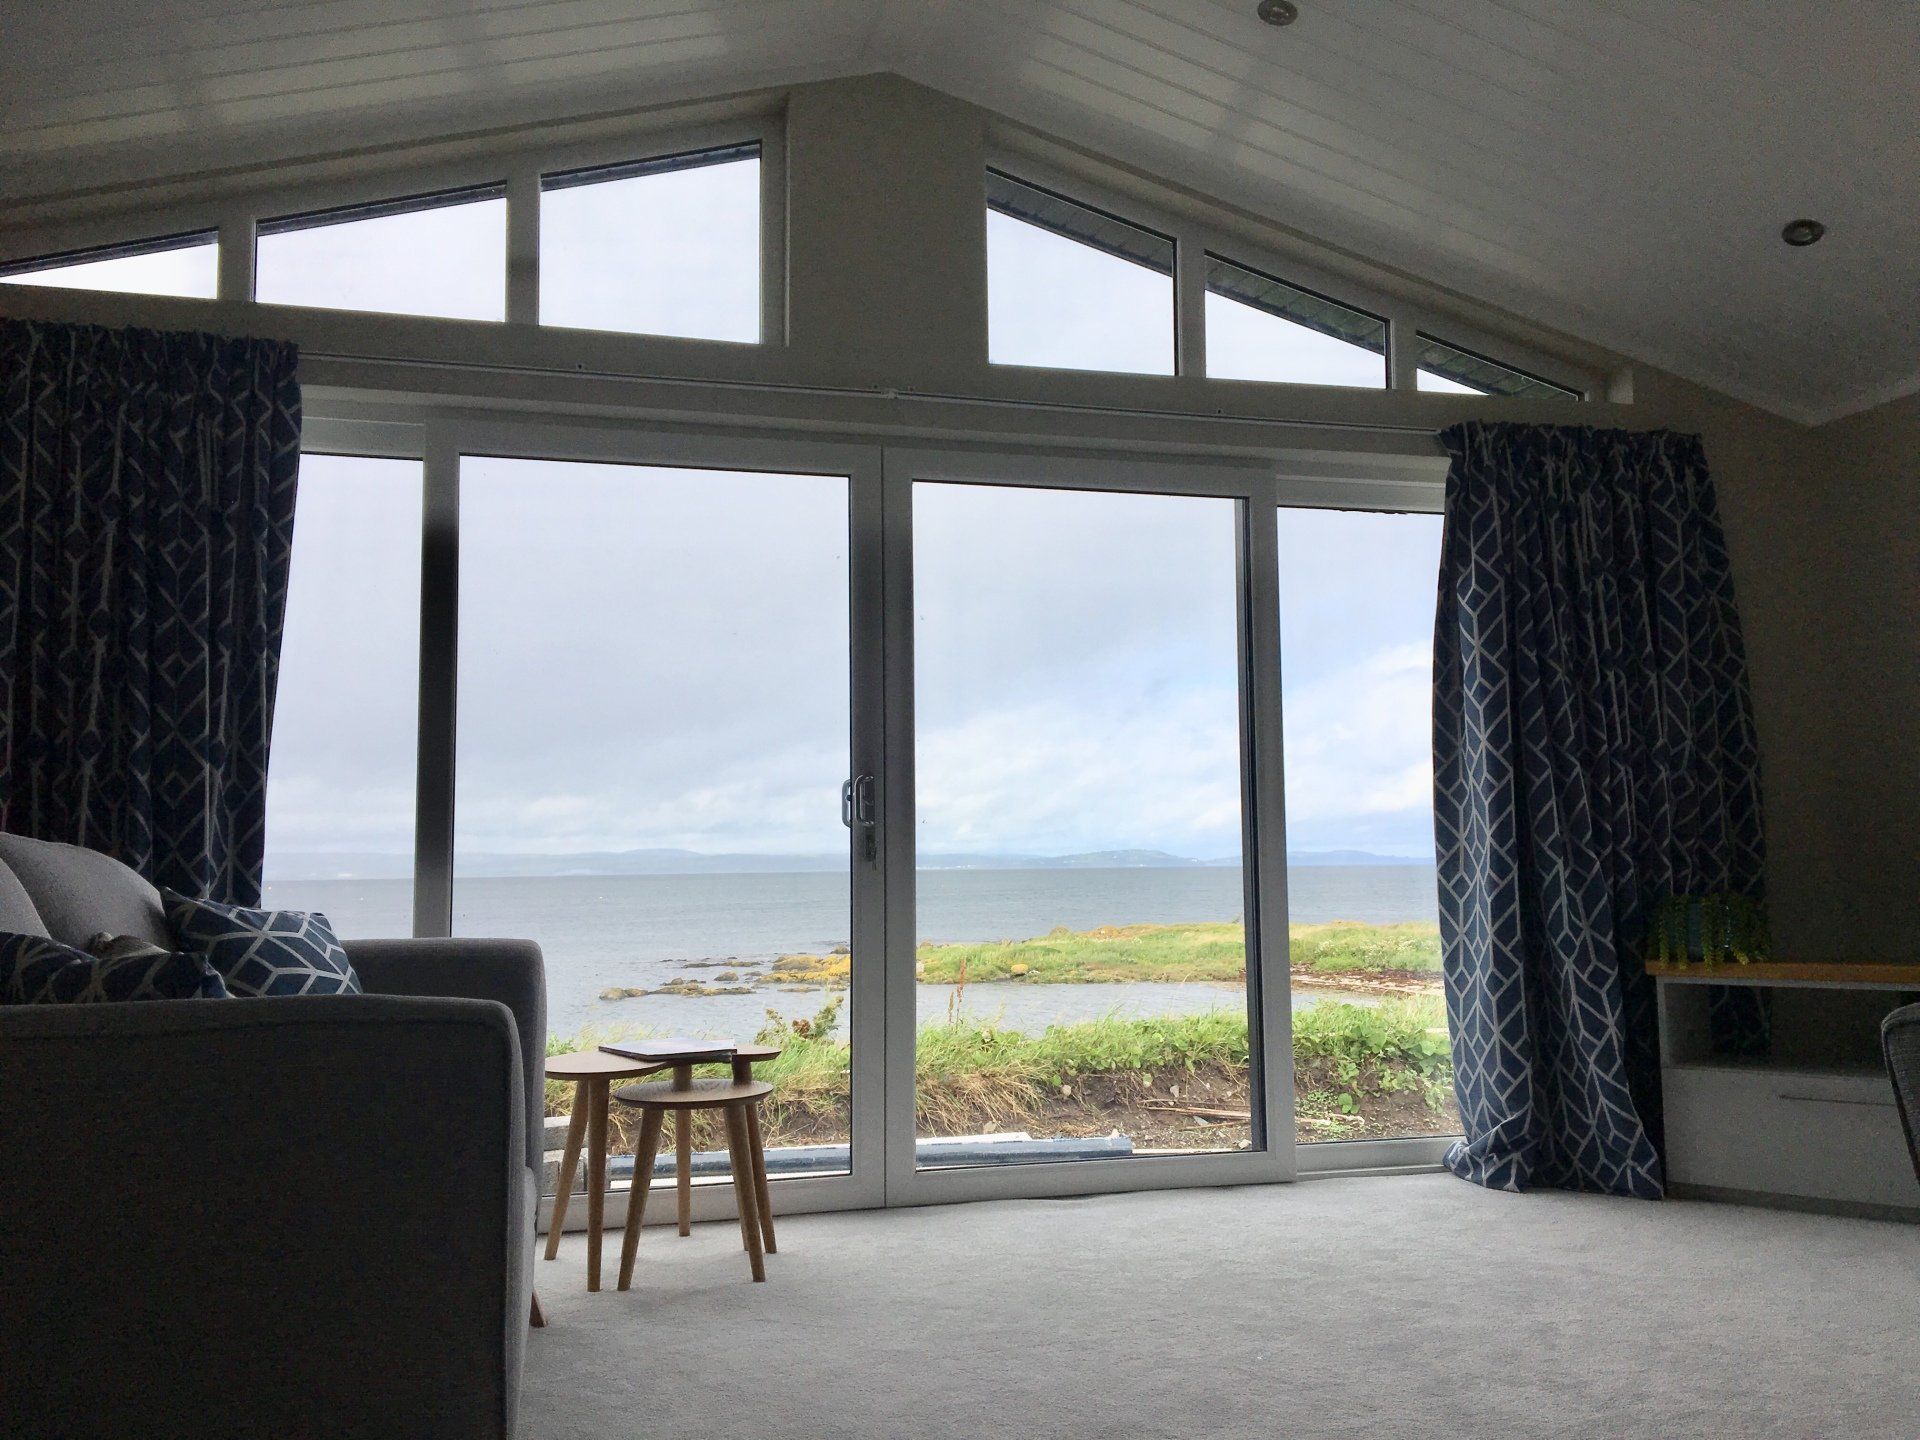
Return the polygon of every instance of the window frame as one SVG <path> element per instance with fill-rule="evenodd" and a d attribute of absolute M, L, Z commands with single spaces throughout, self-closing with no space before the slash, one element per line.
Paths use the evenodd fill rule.
<path fill-rule="evenodd" d="M 538 206 L 549 189 L 581 188 L 638 176 L 640 167 L 657 164 L 663 168 L 655 173 L 674 173 L 694 166 L 670 166 L 665 163 L 730 150 L 753 148 L 760 171 L 759 218 L 759 332 L 755 341 L 679 336 L 643 331 L 548 325 L 538 319 L 539 247 L 540 214 L 536 207 L 531 222 L 532 258 L 522 255 L 520 270 L 531 269 L 531 279 L 521 283 L 533 293 L 520 296 L 520 305 L 531 317 L 531 322 L 549 333 L 581 333 L 755 348 L 786 343 L 784 160 L 763 132 L 742 133 L 734 140 L 662 148 L 647 145 L 648 154 L 632 154 L 623 159 L 538 166 L 532 182 Z M 513 312 L 512 278 L 516 273 L 510 201 L 508 273 L 510 318 Z M 633 166 L 637 174 L 625 178 L 609 173 Z M 779 206 L 778 225 L 769 225 L 770 209 Z M 567 185 L 548 185 L 552 180 L 567 180 Z M 600 172 L 602 179 L 584 178 Z M 738 161 L 704 162 L 724 164 Z"/>
<path fill-rule="evenodd" d="M 1388 316 L 1349 302 L 1327 292 L 1305 285 L 1214 251 L 1207 251 L 1201 257 L 1201 284 L 1206 295 L 1216 295 L 1228 303 L 1240 304 L 1278 320 L 1312 331 L 1312 327 L 1213 289 L 1209 283 L 1211 264 L 1218 263 L 1379 322 L 1382 327 L 1381 386 L 1336 386 L 1368 392 L 1377 389 L 1384 392 L 1394 389 L 1394 322 Z M 1262 384 L 1330 384 L 1334 382 L 1270 381 L 1236 377 L 1239 383 Z M 1314 331 L 1336 341 L 1342 338 L 1326 332 Z M 1342 341 L 1360 349 L 1368 349 L 1354 341 Z"/>
<path fill-rule="evenodd" d="M 1170 286 L 1169 335 L 1172 358 L 1171 374 L 1146 371 L 1100 369 L 1026 361 L 998 361 L 991 359 L 992 343 L 991 298 L 992 276 L 990 248 L 983 248 L 984 265 L 982 293 L 987 300 L 985 332 L 989 370 L 1153 380 L 1167 380 L 1185 374 L 1181 318 L 1180 278 L 1184 262 L 1182 242 L 1172 229 L 1132 218 L 1123 208 L 1100 200 L 1081 199 L 1082 192 L 1070 186 L 1034 179 L 989 157 L 981 172 L 982 223 L 995 213 L 1084 247 L 1098 254 L 1166 276 Z M 1166 241 L 1172 252 L 1171 267 L 1168 271 L 1020 216 L 994 209 L 989 193 L 991 180 L 996 177 L 1144 234 Z"/>
<path fill-rule="evenodd" d="M 332 404 L 309 422 L 302 450 L 422 459 L 426 499 L 423 515 L 414 890 L 416 936 L 446 936 L 451 930 L 458 685 L 459 469 L 462 453 L 528 454 L 605 463 L 811 470 L 856 477 L 855 527 L 871 558 L 860 577 L 855 622 L 882 668 L 855 681 L 855 766 L 868 769 L 884 754 L 890 766 L 882 793 L 882 866 L 898 865 L 899 840 L 912 833 L 912 702 L 889 701 L 896 672 L 910 673 L 910 533 L 902 494 L 916 479 L 1237 498 L 1244 507 L 1251 695 L 1243 748 L 1252 769 L 1248 818 L 1260 842 L 1249 852 L 1247 880 L 1260 891 L 1258 1008 L 1267 1139 L 1258 1151 L 937 1171 L 915 1168 L 913 1140 L 881 1095 L 912 1086 L 910 961 L 915 928 L 912 876 L 888 871 L 884 919 L 866 915 L 866 951 L 877 959 L 856 980 L 855 1015 L 867 1084 L 856 1126 L 858 1175 L 782 1180 L 783 1205 L 796 1211 L 1089 1193 L 1434 1169 L 1457 1137 L 1427 1136 L 1297 1143 L 1293 1137 L 1292 1013 L 1288 973 L 1284 706 L 1277 521 L 1282 507 L 1441 514 L 1446 464 L 1438 455 L 1336 454 L 1277 438 L 1258 455 L 1211 446 L 1174 457 L 1115 440 L 1092 444 L 1029 438 L 971 442 L 848 424 L 830 435 L 782 424 L 701 426 L 637 416 L 535 417 L 487 404 L 453 409 L 417 400 L 381 407 L 384 418 L 347 418 L 355 407 Z M 696 1210 L 703 1218 L 727 1213 L 720 1187 L 696 1187 Z M 626 1196 L 616 1191 L 608 1211 L 617 1219 Z"/>
<path fill-rule="evenodd" d="M 1566 385 L 1550 377 L 1467 345 L 1457 343 L 1429 330 L 1415 332 L 1411 345 L 1415 358 L 1416 385 L 1419 371 L 1418 357 L 1425 344 L 1437 344 L 1473 359 L 1510 372 L 1534 383 L 1568 391 L 1564 395 L 1520 397 L 1502 395 L 1497 392 L 1483 392 L 1480 398 L 1489 399 L 1525 398 L 1582 401 L 1594 398 L 1590 392 Z"/>
<path fill-rule="evenodd" d="M 265 238 L 351 226 L 363 222 L 456 209 L 473 204 L 508 200 L 504 181 L 493 182 L 368 199 L 363 201 L 272 216 L 256 216 L 252 222 L 253 272 L 248 283 L 248 302 L 280 309 L 326 309 L 354 315 L 395 315 L 468 324 L 495 324 L 504 323 L 507 291 L 506 234 L 502 236 L 503 265 L 500 277 L 501 321 L 410 311 L 371 310 L 349 305 L 317 306 L 259 299 L 259 244 Z M 510 205 L 502 216 L 503 231 L 510 232 Z"/>
<path fill-rule="evenodd" d="M 1270 465 L 1247 457 L 1212 455 L 1162 456 L 1114 445 L 1090 454 L 1028 444 L 920 444 L 877 437 L 885 481 L 884 620 L 887 711 L 881 826 L 887 854 L 887 1037 L 885 1088 L 890 1096 L 915 1095 L 917 1024 L 913 978 L 918 931 L 915 849 L 917 829 L 913 555 L 913 489 L 920 481 L 1010 488 L 1198 497 L 1234 501 L 1239 545 L 1240 774 L 1244 842 L 1242 876 L 1248 916 L 1246 997 L 1252 1047 L 1249 1082 L 1260 1094 L 1253 1149 L 942 1168 L 919 1166 L 914 1106 L 895 1102 L 888 1107 L 886 1199 L 889 1206 L 951 1203 L 965 1200 L 1128 1192 L 1177 1186 L 1286 1182 L 1295 1178 L 1291 988 L 1288 974 L 1283 751 L 1280 730 L 1277 528 L 1269 522 L 1276 482 Z"/>
<path fill-rule="evenodd" d="M 373 333 L 372 327 L 398 323 L 479 330 L 591 337 L 595 352 L 629 356 L 636 347 L 721 347 L 730 351 L 780 350 L 787 344 L 786 146 L 780 115 L 758 110 L 731 119 L 663 125 L 625 123 L 611 131 L 586 135 L 587 125 L 560 127 L 577 133 L 442 159 L 428 159 L 348 173 L 332 162 L 295 163 L 272 182 L 226 196 L 109 213 L 0 233 L 0 267 L 52 259 L 73 260 L 82 252 L 144 243 L 155 239 L 212 234 L 219 245 L 218 284 L 215 297 L 180 300 L 195 305 L 256 306 L 256 249 L 260 227 L 280 221 L 504 186 L 507 215 L 504 321 L 469 320 L 274 304 L 274 312 L 349 327 L 342 335 Z M 579 331 L 538 324 L 540 177 L 750 143 L 760 149 L 760 338 L 756 343 L 640 333 Z M 143 239 L 128 241 L 128 229 L 136 229 Z"/>
<path fill-rule="evenodd" d="M 1349 475 L 1321 473 L 1318 465 L 1291 472 L 1284 459 L 1264 521 L 1275 533 L 1275 554 L 1277 559 L 1280 511 L 1289 509 L 1334 510 L 1368 513 L 1444 515 L 1444 476 L 1392 476 L 1362 462 Z M 1300 1178 L 1397 1173 L 1441 1166 L 1457 1135 L 1405 1136 L 1319 1141 L 1295 1145 L 1295 1173 Z M 1283 682 L 1276 705 L 1283 710 L 1285 654 L 1276 637 Z M 1275 572 L 1276 633 L 1279 625 L 1279 578 Z M 1281 768 L 1285 765 L 1284 732 L 1279 747 Z"/>
<path fill-rule="evenodd" d="M 0 259 L 0 282 L 17 283 L 24 277 L 75 266 L 179 252 L 205 245 L 212 246 L 215 254 L 217 283 L 223 261 L 219 226 L 201 226 L 194 228 L 130 240 L 113 241 L 51 252 L 42 252 L 15 258 Z M 143 291 L 95 290 L 90 287 L 58 287 L 81 290 L 85 293 L 131 296 L 147 296 L 156 293 Z M 214 297 L 182 296 L 158 297 L 185 300 L 218 299 L 217 290 Z"/>
<path fill-rule="evenodd" d="M 1583 403 L 1607 398 L 1604 376 L 1490 331 L 1464 317 L 1389 292 L 1346 273 L 1335 271 L 1271 238 L 1259 239 L 1218 219 L 1201 219 L 1062 165 L 1002 135 L 985 146 L 984 167 L 1142 229 L 1168 236 L 1175 244 L 1174 376 L 1126 376 L 1130 380 L 1156 382 L 1203 380 L 1212 385 L 1270 390 L 1345 391 L 1366 395 L 1416 393 L 1416 361 L 1422 332 L 1445 343 L 1574 393 Z M 1386 385 L 1381 389 L 1211 377 L 1206 370 L 1206 262 L 1208 255 L 1387 322 Z M 1064 367 L 995 366 L 999 369 L 1037 369 L 1076 377 L 1107 374 Z M 1498 403 L 1508 396 L 1452 397 Z"/>

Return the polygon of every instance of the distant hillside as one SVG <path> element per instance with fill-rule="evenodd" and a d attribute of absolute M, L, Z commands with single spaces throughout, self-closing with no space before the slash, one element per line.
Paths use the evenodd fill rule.
<path fill-rule="evenodd" d="M 1387 866 L 1432 865 L 1432 857 L 1389 856 L 1358 850 L 1333 850 L 1309 852 L 1288 852 L 1288 865 L 1296 867 L 1323 866 Z"/>
<path fill-rule="evenodd" d="M 918 867 L 924 869 L 1117 869 L 1140 868 L 1189 868 L 1217 863 L 1239 864 L 1237 859 L 1226 862 L 1197 861 L 1158 850 L 1136 849 L 1118 849 L 1053 856 L 1029 856 L 1005 854 L 930 853 L 917 857 Z"/>
<path fill-rule="evenodd" d="M 845 855 L 708 853 L 679 849 L 656 848 L 625 851 L 563 854 L 515 853 L 460 854 L 457 873 L 468 878 L 653 875 L 812 873 L 837 871 L 847 865 Z M 930 870 L 1060 870 L 1237 867 L 1239 856 L 1197 860 L 1154 849 L 1115 849 L 1049 856 L 990 853 L 929 853 L 919 857 L 919 868 Z M 368 852 L 277 852 L 268 859 L 267 883 L 338 879 L 405 879 L 411 875 L 411 856 Z M 1353 850 L 1289 853 L 1290 866 L 1398 866 L 1428 864 L 1432 861 Z"/>

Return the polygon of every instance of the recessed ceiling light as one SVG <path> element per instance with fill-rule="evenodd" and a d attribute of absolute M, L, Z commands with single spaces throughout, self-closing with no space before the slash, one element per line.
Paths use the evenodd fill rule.
<path fill-rule="evenodd" d="M 1803 218 L 1790 221 L 1781 232 L 1782 240 L 1791 247 L 1808 247 L 1820 240 L 1826 232 L 1826 228 L 1822 223 L 1812 219 Z"/>
<path fill-rule="evenodd" d="M 1290 25 L 1298 18 L 1299 10 L 1297 5 L 1290 0 L 1260 0 L 1257 9 L 1257 16 L 1267 24 L 1279 27 Z"/>

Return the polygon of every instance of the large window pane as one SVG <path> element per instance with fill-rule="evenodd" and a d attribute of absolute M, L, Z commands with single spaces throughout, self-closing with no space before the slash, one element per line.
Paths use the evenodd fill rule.
<path fill-rule="evenodd" d="M 919 1163 L 933 1167 L 1247 1148 L 1252 1130 L 1241 829 L 1237 502 L 1221 499 L 920 482 L 913 498 Z"/>
<path fill-rule="evenodd" d="M 1206 373 L 1213 378 L 1384 388 L 1386 384 L 1387 323 L 1380 318 L 1211 255 L 1207 257 L 1206 338 Z"/>
<path fill-rule="evenodd" d="M 995 172 L 988 172 L 989 355 L 992 363 L 1172 375 L 1175 367 L 1173 291 L 1174 245 L 1172 239 Z"/>
<path fill-rule="evenodd" d="M 423 467 L 418 461 L 307 454 L 303 455 L 267 795 L 265 875 L 267 902 L 276 907 L 324 911 L 344 937 L 398 937 L 413 933 L 412 913 Z"/>
<path fill-rule="evenodd" d="M 760 146 L 754 144 L 546 177 L 542 181 L 540 319 L 546 325 L 748 342 L 761 339 Z"/>
<path fill-rule="evenodd" d="M 121 293 L 211 299 L 217 295 L 218 246 L 216 234 L 209 232 L 75 252 L 0 265 L 0 282 L 54 288 L 83 289 Z"/>
<path fill-rule="evenodd" d="M 503 188 L 495 186 L 282 218 L 259 225 L 256 246 L 256 298 L 263 302 L 346 310 L 497 321 L 505 318 L 506 206 Z"/>
<path fill-rule="evenodd" d="M 1286 508 L 1279 511 L 1290 936 L 1298 1129 L 1302 1142 L 1458 1133 L 1439 965 L 1431 779 L 1431 654 L 1441 521 L 1438 516 Z"/>
<path fill-rule="evenodd" d="M 773 1174 L 848 1168 L 851 873 L 839 791 L 849 773 L 850 693 L 848 481 L 842 477 L 724 472 L 467 456 L 460 463 L 461 558 L 454 932 L 532 936 L 546 954 L 549 1025 L 559 1045 L 588 1047 L 624 1034 L 694 1035 L 783 1045 L 765 1121 Z M 637 1116 L 616 1106 L 623 1139 L 612 1152 L 631 1156 Z M 701 1149 L 723 1151 L 716 1134 L 702 1132 Z M 572 1099 L 556 1086 L 550 1102 L 561 1111 Z"/>

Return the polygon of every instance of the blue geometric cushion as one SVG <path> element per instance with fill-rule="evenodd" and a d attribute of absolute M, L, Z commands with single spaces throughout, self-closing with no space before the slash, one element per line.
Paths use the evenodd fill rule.
<path fill-rule="evenodd" d="M 153 950 L 103 959 L 43 937 L 0 933 L 0 1004 L 77 1004 L 200 998 L 228 998 L 229 993 L 219 975 L 200 956 Z"/>
<path fill-rule="evenodd" d="M 197 952 L 221 975 L 230 993 L 237 997 L 255 997 L 362 993 L 362 988 L 348 958 L 324 914 L 292 911 L 268 911 L 185 897 L 169 890 L 161 891 L 169 926 L 179 949 Z"/>

